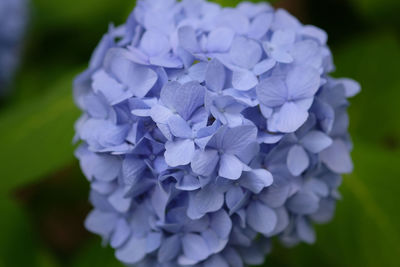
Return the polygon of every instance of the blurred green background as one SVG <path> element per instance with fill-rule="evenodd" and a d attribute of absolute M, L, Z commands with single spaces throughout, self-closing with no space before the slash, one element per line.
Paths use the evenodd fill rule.
<path fill-rule="evenodd" d="M 90 55 L 111 21 L 117 24 L 123 23 L 135 4 L 133 0 L 32 0 L 31 5 L 31 18 L 22 63 L 15 83 L 13 95 L 0 105 L 0 266 L 9 267 L 30 266 L 34 267 L 81 266 L 121 266 L 114 258 L 111 249 L 101 247 L 100 238 L 86 232 L 83 226 L 84 217 L 90 209 L 87 199 L 89 186 L 79 169 L 78 161 L 73 157 L 73 124 L 80 114 L 72 101 L 72 79 L 86 67 Z M 267 257 L 265 266 L 350 266 L 355 267 L 400 266 L 400 40 L 400 0 L 283 0 L 273 2 L 274 6 L 284 7 L 301 19 L 302 23 L 318 25 L 329 33 L 329 44 L 333 52 L 337 70 L 333 75 L 352 77 L 361 83 L 363 92 L 351 101 L 351 130 L 356 150 L 352 154 L 355 164 L 354 174 L 345 177 L 341 190 L 344 199 L 338 203 L 336 216 L 330 224 L 317 226 L 318 237 L 315 245 L 302 245 L 289 249 L 276 244 L 271 255 Z M 239 1 L 222 0 L 216 1 L 224 5 L 234 5 Z"/>

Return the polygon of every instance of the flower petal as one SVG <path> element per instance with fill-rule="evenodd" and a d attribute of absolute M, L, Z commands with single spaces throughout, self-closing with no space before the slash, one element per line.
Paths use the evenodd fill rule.
<path fill-rule="evenodd" d="M 324 133 L 320 131 L 309 131 L 301 140 L 301 144 L 308 150 L 313 153 L 318 153 L 330 146 L 332 144 L 332 140 L 329 136 Z"/>
<path fill-rule="evenodd" d="M 254 201 L 250 203 L 247 209 L 247 222 L 254 230 L 263 234 L 267 235 L 273 231 L 277 223 L 277 216 L 274 210 L 265 205 L 258 201 Z"/>
<path fill-rule="evenodd" d="M 225 154 L 221 156 L 219 170 L 218 174 L 222 177 L 233 180 L 235 180 L 239 179 L 242 173 L 243 169 L 243 164 L 236 156 L 229 154 Z"/>
<path fill-rule="evenodd" d="M 292 102 L 287 102 L 281 107 L 279 111 L 273 113 L 272 117 L 268 121 L 268 130 L 272 132 L 277 132 L 289 133 L 294 132 L 304 124 L 309 116 L 308 111 L 300 108 L 296 103 Z"/>
<path fill-rule="evenodd" d="M 207 41 L 206 49 L 210 52 L 226 52 L 231 46 L 235 33 L 232 29 L 223 27 L 219 27 L 219 28 L 214 29 L 209 33 Z"/>
<path fill-rule="evenodd" d="M 261 192 L 264 188 L 270 186 L 273 182 L 273 178 L 271 174 L 271 173 L 264 169 L 252 169 L 254 170 L 244 172 L 241 178 L 240 179 L 240 185 L 248 189 L 254 193 L 257 194 Z"/>
<path fill-rule="evenodd" d="M 257 85 L 258 83 L 258 78 L 250 71 L 244 69 L 239 71 L 234 71 L 232 77 L 232 84 L 235 89 L 243 91 L 247 91 L 251 89 Z"/>
<path fill-rule="evenodd" d="M 331 146 L 321 152 L 320 157 L 323 163 L 325 163 L 328 168 L 337 173 L 348 173 L 352 172 L 353 168 L 353 164 L 350 155 L 349 150 L 345 143 L 341 139 L 337 139 L 333 141 Z"/>
<path fill-rule="evenodd" d="M 292 175 L 297 176 L 298 176 L 304 171 L 308 168 L 310 161 L 309 163 L 309 158 L 306 152 L 302 147 L 298 145 L 294 145 L 289 151 L 287 159 L 287 166 Z"/>
<path fill-rule="evenodd" d="M 183 139 L 185 140 L 169 141 L 165 144 L 165 148 L 166 150 L 164 156 L 165 156 L 165 160 L 168 165 L 172 167 L 176 167 L 182 165 L 186 165 L 190 163 L 193 157 L 195 150 L 195 146 L 193 140 L 187 139 Z"/>
<path fill-rule="evenodd" d="M 230 55 L 232 62 L 238 66 L 246 69 L 250 69 L 254 67 L 260 60 L 262 55 L 262 50 L 259 44 L 255 41 L 241 36 L 237 36 L 233 41 L 232 46 L 230 51 Z"/>
<path fill-rule="evenodd" d="M 197 150 L 194 155 L 191 163 L 191 167 L 193 171 L 197 174 L 205 176 L 209 176 L 213 172 L 215 168 L 218 163 L 219 155 L 218 157 L 218 152 L 215 150 Z"/>
<path fill-rule="evenodd" d="M 210 252 L 207 245 L 205 241 L 200 235 L 188 233 L 189 234 L 185 234 L 182 238 L 182 246 L 185 257 L 196 261 L 200 261 L 204 260 L 209 256 Z"/>
<path fill-rule="evenodd" d="M 116 255 L 117 259 L 127 264 L 134 264 L 138 262 L 143 259 L 146 255 L 146 242 L 147 242 L 146 238 L 138 238 L 134 236 L 132 236 L 128 242 L 122 247 L 116 251 Z"/>
<path fill-rule="evenodd" d="M 286 82 L 288 90 L 288 98 L 294 100 L 302 99 L 307 98 L 312 98 L 317 91 L 320 85 L 320 76 L 319 72 L 315 69 L 311 67 L 300 67 L 298 66 L 289 71 L 286 78 Z"/>
<path fill-rule="evenodd" d="M 218 59 L 213 59 L 208 63 L 205 77 L 206 85 L 208 88 L 215 92 L 218 92 L 225 88 L 224 87 L 226 80 L 226 72 L 225 68 L 222 64 Z"/>
<path fill-rule="evenodd" d="M 275 108 L 273 107 L 278 107 L 282 105 L 286 102 L 287 96 L 287 88 L 284 82 L 280 78 L 276 77 L 271 77 L 261 81 L 256 88 L 257 95 L 260 102 L 268 107 Z"/>
<path fill-rule="evenodd" d="M 306 192 L 298 192 L 290 198 L 288 199 L 287 204 L 287 208 L 292 212 L 298 214 L 311 214 L 317 211 L 319 206 L 319 198 L 312 193 Z"/>

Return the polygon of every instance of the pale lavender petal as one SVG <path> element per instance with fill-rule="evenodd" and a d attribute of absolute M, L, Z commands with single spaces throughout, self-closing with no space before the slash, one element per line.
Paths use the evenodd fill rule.
<path fill-rule="evenodd" d="M 169 141 L 165 144 L 165 148 L 166 150 L 164 156 L 165 156 L 165 160 L 166 162 L 169 166 L 174 167 L 182 165 L 186 165 L 190 163 L 194 155 L 195 150 L 195 146 L 193 140 L 187 139 L 183 139 L 185 140 Z"/>
<path fill-rule="evenodd" d="M 247 222 L 254 230 L 263 234 L 267 235 L 273 231 L 277 223 L 277 216 L 274 210 L 265 205 L 258 201 L 252 201 L 247 209 Z"/>

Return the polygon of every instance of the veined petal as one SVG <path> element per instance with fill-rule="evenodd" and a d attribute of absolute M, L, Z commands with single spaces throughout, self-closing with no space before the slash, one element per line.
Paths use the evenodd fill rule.
<path fill-rule="evenodd" d="M 185 140 L 169 141 L 165 144 L 165 146 L 166 150 L 164 156 L 165 156 L 165 160 L 168 165 L 172 167 L 176 167 L 182 165 L 186 165 L 190 163 L 193 157 L 195 150 L 195 148 L 194 141 L 189 139 L 183 139 Z"/>
<path fill-rule="evenodd" d="M 287 166 L 292 175 L 297 176 L 298 176 L 309 167 L 309 158 L 306 152 L 302 147 L 298 145 L 294 145 L 289 151 L 287 159 Z"/>

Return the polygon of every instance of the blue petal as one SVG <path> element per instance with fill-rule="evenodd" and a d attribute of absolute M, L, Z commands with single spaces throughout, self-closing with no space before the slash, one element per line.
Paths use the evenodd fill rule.
<path fill-rule="evenodd" d="M 234 249 L 230 247 L 227 247 L 223 252 L 223 254 L 226 260 L 229 262 L 230 266 L 235 267 L 242 267 L 244 266 L 241 258 L 238 252 Z"/>
<path fill-rule="evenodd" d="M 240 185 L 248 189 L 253 192 L 253 193 L 258 194 L 266 187 L 270 186 L 273 182 L 273 178 L 271 174 L 271 173 L 264 169 L 255 169 L 253 170 L 244 172 L 241 178 L 240 179 Z"/>
<path fill-rule="evenodd" d="M 287 166 L 292 175 L 297 176 L 298 176 L 304 171 L 308 168 L 310 161 L 309 163 L 309 158 L 306 152 L 302 147 L 298 145 L 294 145 L 289 151 L 287 159 Z"/>
<path fill-rule="evenodd" d="M 157 104 L 158 105 L 153 106 L 150 111 L 149 114 L 151 117 L 156 123 L 167 124 L 168 120 L 173 114 L 169 109 L 161 105 Z"/>
<path fill-rule="evenodd" d="M 268 12 L 270 13 L 262 13 L 255 17 L 252 22 L 249 29 L 248 35 L 250 38 L 257 39 L 261 39 L 268 31 L 274 17 L 272 12 Z"/>
<path fill-rule="evenodd" d="M 228 206 L 230 213 L 231 214 L 232 214 L 242 207 L 240 206 L 243 204 L 243 200 L 245 200 L 246 196 L 240 186 L 235 186 L 231 188 L 230 188 L 228 192 L 226 194 L 226 205 Z"/>
<path fill-rule="evenodd" d="M 245 70 L 238 71 L 234 71 L 232 77 L 232 84 L 234 88 L 242 91 L 246 91 L 251 89 L 257 85 L 258 83 L 258 79 L 253 72 L 243 69 Z"/>
<path fill-rule="evenodd" d="M 205 79 L 206 83 L 206 86 L 213 91 L 218 92 L 225 88 L 224 87 L 226 80 L 226 73 L 225 68 L 222 64 L 218 59 L 213 59 L 208 63 L 206 73 Z"/>
<path fill-rule="evenodd" d="M 204 260 L 208 257 L 210 253 L 206 243 L 204 239 L 199 235 L 195 234 L 192 234 L 188 233 L 190 234 L 185 234 L 182 238 L 182 246 L 184 254 L 188 259 L 191 259 L 195 261 L 200 261 Z"/>
<path fill-rule="evenodd" d="M 204 230 L 201 234 L 205 241 L 211 254 L 212 253 L 218 253 L 224 249 L 228 241 L 228 239 L 220 239 L 214 231 L 210 229 Z"/>
<path fill-rule="evenodd" d="M 264 60 L 263 60 L 256 64 L 253 69 L 253 73 L 258 76 L 263 74 L 270 70 L 275 66 L 276 62 L 275 60 L 269 58 Z"/>
<path fill-rule="evenodd" d="M 191 26 L 184 26 L 180 28 L 179 27 L 178 34 L 179 43 L 182 47 L 183 48 L 192 53 L 200 52 L 200 48 L 197 39 L 195 31 Z"/>
<path fill-rule="evenodd" d="M 193 81 L 181 85 L 176 82 L 171 82 L 162 88 L 160 100 L 167 106 L 172 110 L 177 112 L 183 119 L 188 120 L 190 117 L 196 110 L 198 108 L 204 104 L 205 88 L 198 83 L 199 82 Z"/>
<path fill-rule="evenodd" d="M 296 224 L 297 232 L 301 240 L 307 243 L 312 244 L 315 242 L 315 233 L 313 228 L 311 224 L 306 218 L 302 216 L 297 219 Z"/>
<path fill-rule="evenodd" d="M 138 158 L 134 156 L 126 156 L 124 160 L 123 159 L 122 169 L 123 179 L 125 184 L 131 185 L 136 183 L 141 176 L 141 175 L 146 168 L 146 166 L 142 159 Z"/>
<path fill-rule="evenodd" d="M 163 240 L 161 247 L 158 251 L 157 257 L 159 262 L 167 262 L 172 260 L 177 256 L 181 249 L 181 241 L 178 235 L 173 235 Z"/>
<path fill-rule="evenodd" d="M 233 9 L 225 9 L 217 16 L 216 25 L 216 26 L 223 27 L 227 27 L 233 29 L 236 33 L 240 34 L 244 34 L 247 33 L 249 26 L 249 19 L 244 15 L 238 11 Z"/>
<path fill-rule="evenodd" d="M 277 223 L 277 216 L 274 210 L 265 205 L 258 201 L 254 201 L 250 203 L 247 209 L 247 222 L 254 230 L 263 234 L 267 235 L 273 231 Z"/>
<path fill-rule="evenodd" d="M 268 107 L 278 107 L 282 105 L 286 102 L 287 94 L 287 88 L 284 82 L 280 78 L 276 77 L 272 77 L 261 81 L 256 89 L 257 95 L 260 102 Z"/>
<path fill-rule="evenodd" d="M 119 189 L 118 189 L 114 192 L 108 197 L 108 200 L 113 207 L 119 212 L 123 213 L 127 212 L 130 207 L 131 203 L 131 199 L 126 197 L 125 198 L 125 193 L 123 189 L 121 188 Z"/>
<path fill-rule="evenodd" d="M 239 179 L 242 173 L 244 164 L 235 156 L 230 154 L 225 154 L 221 156 L 219 170 L 218 174 L 222 177 L 233 180 L 235 180 Z"/>
<path fill-rule="evenodd" d="M 115 229 L 112 235 L 112 237 L 110 241 L 110 245 L 114 248 L 118 248 L 119 247 L 130 237 L 131 231 L 131 230 L 128 224 L 125 219 L 119 219 L 115 227 Z"/>
<path fill-rule="evenodd" d="M 337 173 L 348 173 L 352 172 L 353 168 L 353 164 L 350 155 L 349 149 L 343 141 L 339 139 L 333 141 L 332 145 L 320 153 L 321 160 L 328 168 Z"/>
<path fill-rule="evenodd" d="M 206 72 L 208 65 L 208 64 L 204 62 L 200 62 L 190 67 L 188 71 L 188 75 L 194 80 L 200 82 L 200 83 L 204 81 L 206 76 Z"/>
<path fill-rule="evenodd" d="M 232 154 L 239 153 L 243 150 L 247 148 L 247 146 L 256 141 L 257 133 L 257 128 L 252 125 L 245 125 L 232 128 L 223 128 L 225 127 L 220 128 L 214 136 L 209 142 L 209 145 L 223 150 L 226 153 Z"/>
<path fill-rule="evenodd" d="M 216 28 L 211 31 L 208 36 L 207 43 L 206 47 L 209 52 L 225 52 L 229 50 L 235 34 L 234 31 L 228 28 Z"/>
<path fill-rule="evenodd" d="M 176 185 L 176 188 L 180 190 L 187 191 L 193 191 L 199 189 L 201 186 L 201 184 L 198 178 L 192 175 L 184 175 L 178 182 Z"/>
<path fill-rule="evenodd" d="M 213 172 L 215 168 L 218 163 L 219 155 L 218 157 L 218 152 L 215 150 L 207 150 L 203 151 L 198 149 L 195 153 L 191 163 L 191 167 L 193 171 L 197 174 L 205 176 L 209 176 Z"/>
<path fill-rule="evenodd" d="M 227 261 L 222 257 L 219 255 L 217 254 L 212 256 L 202 264 L 204 264 L 204 267 L 228 267 L 231 265 L 228 265 Z"/>
<path fill-rule="evenodd" d="M 222 193 L 217 192 L 213 186 L 210 185 L 203 188 L 196 192 L 190 194 L 189 204 L 187 212 L 188 217 L 192 219 L 199 219 L 205 214 L 209 212 L 214 212 L 219 210 L 222 206 L 224 201 L 224 197 Z"/>
<path fill-rule="evenodd" d="M 282 49 L 276 49 L 271 52 L 271 57 L 277 61 L 277 62 L 286 63 L 291 63 L 293 61 L 293 57 L 286 51 Z"/>
<path fill-rule="evenodd" d="M 165 144 L 165 148 L 166 150 L 164 156 L 165 156 L 165 160 L 168 165 L 172 167 L 176 167 L 182 165 L 186 165 L 190 163 L 193 157 L 195 150 L 195 146 L 193 140 L 187 139 L 183 139 L 185 140 L 169 141 Z"/>
<path fill-rule="evenodd" d="M 146 238 L 139 238 L 132 236 L 128 242 L 122 247 L 116 251 L 116 257 L 121 261 L 127 264 L 134 264 L 142 260 L 146 255 Z"/>
<path fill-rule="evenodd" d="M 292 212 L 298 214 L 311 214 L 317 211 L 319 206 L 319 198 L 312 193 L 306 192 L 298 192 L 289 199 L 288 198 L 287 205 L 288 209 Z"/>
<path fill-rule="evenodd" d="M 337 80 L 336 81 L 340 83 L 344 86 L 345 90 L 346 97 L 352 97 L 356 95 L 361 91 L 361 87 L 359 83 L 351 79 L 346 78 L 342 78 Z"/>
<path fill-rule="evenodd" d="M 104 96 L 110 105 L 114 105 L 119 103 L 133 96 L 133 94 L 131 91 L 127 90 L 126 86 L 123 85 L 108 75 L 104 70 L 100 70 L 93 75 L 92 79 L 93 79 L 92 87 L 95 93 L 101 92 Z"/>
<path fill-rule="evenodd" d="M 140 46 L 143 51 L 149 56 L 158 56 L 158 55 L 167 53 L 170 49 L 170 45 L 168 39 L 165 35 L 155 31 L 149 30 L 144 33 L 141 40 Z"/>
<path fill-rule="evenodd" d="M 215 213 L 211 215 L 211 219 L 210 226 L 217 234 L 220 238 L 225 239 L 227 238 L 230 233 L 232 226 L 232 222 L 229 216 L 226 212 L 225 210 L 220 210 Z"/>
<path fill-rule="evenodd" d="M 168 125 L 170 129 L 172 134 L 176 137 L 183 138 L 191 138 L 193 137 L 193 133 L 191 128 L 189 127 L 188 123 L 184 120 L 178 115 L 172 115 L 168 120 Z"/>
<path fill-rule="evenodd" d="M 158 78 L 157 74 L 153 70 L 148 67 L 142 66 L 135 63 L 129 59 L 129 52 L 121 48 L 113 48 L 108 51 L 105 60 L 105 68 L 108 72 L 112 74 L 123 84 L 129 87 L 135 96 L 140 97 L 144 97 L 150 90 L 155 84 Z"/>
<path fill-rule="evenodd" d="M 260 193 L 259 197 L 261 201 L 262 201 L 269 206 L 273 208 L 277 208 L 280 207 L 285 204 L 286 201 L 289 196 L 290 188 L 291 187 L 285 184 L 278 184 L 275 182 L 269 187 L 265 190 Z"/>
<path fill-rule="evenodd" d="M 243 68 L 250 69 L 254 67 L 260 60 L 262 55 L 262 50 L 259 44 L 256 41 L 239 36 L 234 38 L 230 52 L 231 61 L 238 66 Z"/>
<path fill-rule="evenodd" d="M 308 150 L 313 153 L 318 153 L 330 146 L 332 144 L 332 140 L 329 136 L 324 133 L 320 131 L 311 131 L 305 135 L 301 140 L 301 144 Z"/>
<path fill-rule="evenodd" d="M 115 213 L 107 212 L 103 212 L 99 210 L 94 210 L 90 212 L 85 221 L 85 227 L 90 231 L 97 234 L 101 235 L 104 239 L 108 239 L 117 223 L 118 219 L 117 215 Z"/>
<path fill-rule="evenodd" d="M 161 232 L 152 232 L 147 236 L 146 245 L 146 253 L 150 253 L 153 252 L 159 248 L 161 244 L 162 234 Z"/>
<path fill-rule="evenodd" d="M 292 102 L 287 102 L 281 107 L 279 111 L 275 112 L 272 117 L 268 121 L 268 130 L 272 132 L 277 132 L 290 133 L 295 131 L 303 125 L 306 121 L 309 115 L 307 111 L 299 107 L 296 103 Z"/>
<path fill-rule="evenodd" d="M 286 78 L 286 82 L 288 90 L 288 99 L 297 99 L 312 98 L 317 91 L 320 85 L 320 75 L 316 69 L 309 67 L 296 67 L 289 71 Z"/>
<path fill-rule="evenodd" d="M 288 30 L 276 30 L 272 36 L 271 41 L 274 45 L 281 46 L 292 44 L 295 42 L 296 35 L 294 31 Z"/>

